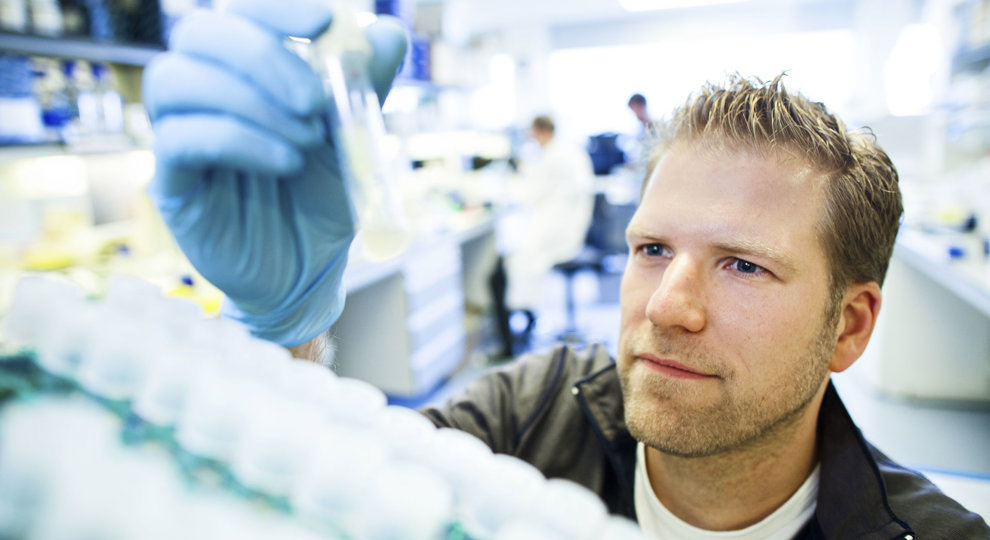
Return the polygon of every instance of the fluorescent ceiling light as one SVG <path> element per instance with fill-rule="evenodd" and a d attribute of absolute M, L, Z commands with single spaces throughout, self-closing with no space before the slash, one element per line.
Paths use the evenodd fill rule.
<path fill-rule="evenodd" d="M 632 12 L 694 7 L 745 2 L 750 0 L 619 0 L 620 5 L 626 10 Z"/>

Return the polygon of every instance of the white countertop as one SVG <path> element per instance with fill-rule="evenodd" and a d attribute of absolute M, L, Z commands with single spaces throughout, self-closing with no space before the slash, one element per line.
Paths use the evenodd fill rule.
<path fill-rule="evenodd" d="M 385 279 L 401 271 L 403 264 L 408 258 L 416 256 L 417 251 L 416 246 L 427 245 L 441 241 L 449 241 L 462 244 L 490 231 L 494 226 L 494 219 L 489 215 L 483 215 L 464 227 L 440 232 L 435 232 L 419 236 L 414 243 L 401 254 L 391 259 L 384 261 L 373 261 L 363 258 L 352 250 L 348 265 L 343 276 L 344 286 L 347 291 L 356 291 Z"/>
<path fill-rule="evenodd" d="M 960 233 L 949 233 L 945 234 L 929 233 L 903 227 L 898 235 L 893 255 L 947 289 L 985 315 L 990 317 L 990 259 L 983 252 L 982 239 L 976 235 Z M 965 255 L 957 258 L 950 258 L 949 253 L 950 246 L 957 246 L 965 249 Z"/>

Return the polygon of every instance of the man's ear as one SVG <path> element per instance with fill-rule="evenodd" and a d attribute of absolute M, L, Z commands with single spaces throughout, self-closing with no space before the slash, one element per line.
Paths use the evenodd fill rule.
<path fill-rule="evenodd" d="M 874 282 L 850 284 L 843 296 L 838 327 L 838 338 L 829 367 L 831 371 L 836 372 L 844 371 L 854 363 L 862 354 L 866 348 L 875 326 L 882 302 L 880 288 L 878 284 Z"/>

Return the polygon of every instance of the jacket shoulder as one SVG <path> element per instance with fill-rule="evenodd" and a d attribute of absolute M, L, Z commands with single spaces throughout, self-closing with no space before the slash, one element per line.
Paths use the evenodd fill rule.
<path fill-rule="evenodd" d="M 471 383 L 465 390 L 440 407 L 428 408 L 421 411 L 438 426 L 456 428 L 476 435 L 496 452 L 516 454 L 519 446 L 531 431 L 542 424 L 550 410 L 564 424 L 569 413 L 582 415 L 569 390 L 574 383 L 611 364 L 611 360 L 601 346 L 590 346 L 579 352 L 561 345 L 542 353 L 525 355 L 508 364 L 490 370 Z"/>
<path fill-rule="evenodd" d="M 944 493 L 922 474 L 899 465 L 874 448 L 873 450 L 880 472 L 887 490 L 887 499 L 893 513 L 913 530 L 916 539 L 990 539 L 990 527 L 981 516 L 968 510 Z"/>

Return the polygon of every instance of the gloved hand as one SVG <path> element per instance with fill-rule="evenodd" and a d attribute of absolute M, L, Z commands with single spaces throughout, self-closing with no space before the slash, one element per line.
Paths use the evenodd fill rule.
<path fill-rule="evenodd" d="M 321 82 L 305 62 L 283 45 L 284 36 L 315 37 L 332 24 L 333 12 L 320 0 L 234 0 L 224 13 L 206 12 L 191 15 L 178 24 L 170 37 L 170 51 L 159 56 L 145 69 L 144 99 L 155 132 L 156 173 L 149 192 L 184 253 L 202 275 L 226 294 L 221 313 L 246 324 L 255 335 L 289 347 L 305 343 L 332 325 L 344 307 L 342 277 L 354 231 L 339 164 L 334 150 L 335 138 L 325 119 L 327 103 Z M 383 17 L 366 29 L 374 53 L 368 72 L 382 102 L 405 55 L 406 36 L 398 21 Z"/>

